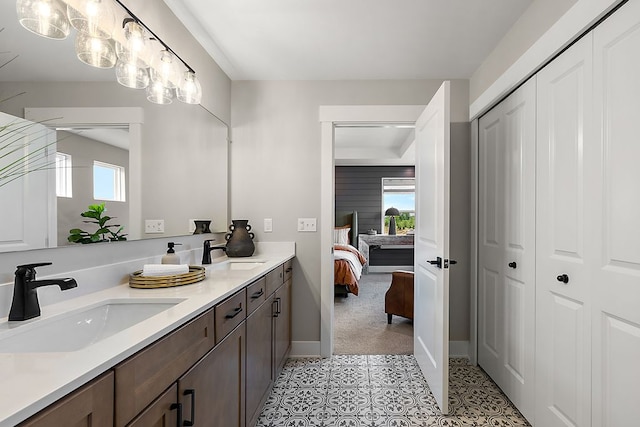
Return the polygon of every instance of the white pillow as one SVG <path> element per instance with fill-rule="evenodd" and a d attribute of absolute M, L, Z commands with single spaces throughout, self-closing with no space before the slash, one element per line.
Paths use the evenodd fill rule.
<path fill-rule="evenodd" d="M 349 244 L 349 234 L 350 228 L 336 228 L 333 235 L 334 239 L 334 244 L 346 245 Z"/>

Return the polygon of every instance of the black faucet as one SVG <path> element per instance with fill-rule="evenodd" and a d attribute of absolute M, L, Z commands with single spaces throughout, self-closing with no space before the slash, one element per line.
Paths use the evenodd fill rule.
<path fill-rule="evenodd" d="M 203 251 L 202 264 L 211 264 L 211 251 L 218 249 L 223 251 L 226 252 L 226 247 L 222 246 L 215 247 L 211 247 L 211 242 L 215 241 L 215 239 L 208 239 L 210 240 L 205 240 L 203 244 Z"/>
<path fill-rule="evenodd" d="M 55 285 L 59 286 L 61 290 L 66 290 L 77 287 L 77 282 L 72 278 L 51 279 L 41 280 L 35 280 L 36 276 L 35 267 L 50 265 L 53 263 L 47 262 L 45 263 L 37 263 L 17 266 L 15 274 L 13 300 L 8 319 L 10 321 L 19 321 L 26 320 L 37 317 L 41 315 L 36 289 L 43 286 Z"/>

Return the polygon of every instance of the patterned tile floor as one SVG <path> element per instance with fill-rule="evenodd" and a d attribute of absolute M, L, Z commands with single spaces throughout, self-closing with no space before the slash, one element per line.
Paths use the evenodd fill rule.
<path fill-rule="evenodd" d="M 347 427 L 398 427 L 431 426 L 453 427 L 462 426 L 486 426 L 497 427 L 530 426 L 500 390 L 480 368 L 468 365 L 467 359 L 450 359 L 450 392 L 449 396 L 450 416 L 441 415 L 414 357 L 410 355 L 338 355 L 328 359 L 314 358 L 290 359 L 275 384 L 258 421 L 258 427 L 322 427 L 326 426 Z"/>

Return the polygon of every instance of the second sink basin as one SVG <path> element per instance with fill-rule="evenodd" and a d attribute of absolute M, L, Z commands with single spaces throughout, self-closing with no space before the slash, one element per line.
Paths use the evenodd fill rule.
<path fill-rule="evenodd" d="M 2 324 L 0 330 L 12 329 L 0 334 L 0 353 L 29 353 L 52 352 L 67 352 L 76 351 L 109 337 L 168 309 L 183 301 L 183 299 L 174 299 L 156 298 L 154 299 L 116 299 L 108 300 L 46 319 L 41 319 L 23 325 L 12 322 Z"/>

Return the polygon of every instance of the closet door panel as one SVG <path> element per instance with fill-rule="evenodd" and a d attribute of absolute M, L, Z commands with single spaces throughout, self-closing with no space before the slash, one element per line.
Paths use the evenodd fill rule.
<path fill-rule="evenodd" d="M 502 267 L 504 256 L 504 232 L 503 227 L 505 214 L 504 203 L 504 132 L 503 128 L 504 104 L 499 104 L 479 120 L 479 228 L 479 281 L 478 285 L 479 305 L 478 338 L 479 342 L 478 357 L 479 363 L 498 385 L 503 384 L 502 358 L 504 346 L 503 282 Z"/>
<path fill-rule="evenodd" d="M 640 1 L 630 1 L 594 30 L 594 100 L 597 128 L 595 133 L 600 138 L 602 159 L 589 165 L 596 177 L 591 205 L 596 207 L 597 223 L 593 230 L 594 246 L 599 250 L 594 269 L 593 293 L 593 424 L 605 427 L 636 424 L 640 416 L 637 387 L 640 382 L 640 370 L 636 367 L 640 356 L 640 228 L 637 223 L 640 216 L 640 193 L 637 186 L 640 179 L 638 129 L 640 82 Z"/>
<path fill-rule="evenodd" d="M 520 88 L 479 120 L 479 293 L 479 339 L 478 359 L 481 366 L 501 388 L 525 417 L 532 421 L 534 416 L 535 272 L 535 97 L 536 78 L 532 78 Z"/>
<path fill-rule="evenodd" d="M 537 307 L 536 358 L 537 391 L 536 424 L 542 426 L 590 426 L 590 393 L 591 344 L 590 335 L 590 264 L 595 261 L 594 253 L 585 249 L 585 243 L 590 237 L 594 223 L 593 209 L 587 201 L 590 189 L 585 172 L 585 158 L 590 159 L 595 153 L 594 140 L 588 136 L 591 110 L 592 63 L 591 59 L 592 39 L 589 34 L 538 73 L 537 110 L 537 243 L 536 295 Z M 567 283 L 558 279 L 567 274 Z"/>

